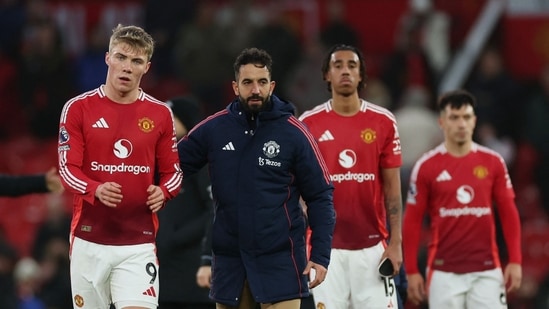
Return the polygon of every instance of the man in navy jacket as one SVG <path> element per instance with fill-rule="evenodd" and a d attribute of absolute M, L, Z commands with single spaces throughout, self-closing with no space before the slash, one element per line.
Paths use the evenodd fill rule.
<path fill-rule="evenodd" d="M 232 84 L 236 98 L 225 109 L 214 114 L 194 127 L 178 144 L 181 168 L 185 177 L 199 170 L 208 163 L 214 201 L 215 213 L 212 234 L 213 263 L 210 297 L 216 301 L 218 309 L 233 308 L 254 308 L 254 302 L 260 303 L 262 309 L 271 308 L 275 302 L 278 309 L 299 309 L 301 299 L 310 295 L 309 288 L 313 288 L 322 282 L 326 275 L 330 257 L 331 242 L 335 220 L 332 198 L 333 187 L 326 167 L 314 139 L 304 125 L 294 117 L 294 106 L 272 95 L 276 83 L 271 80 L 272 59 L 269 54 L 257 48 L 243 50 L 234 63 L 235 79 Z M 305 235 L 307 223 L 312 232 L 310 253 L 308 256 Z M 300 197 L 306 204 L 306 213 L 300 203 Z M 316 275 L 309 279 L 312 268 Z"/>

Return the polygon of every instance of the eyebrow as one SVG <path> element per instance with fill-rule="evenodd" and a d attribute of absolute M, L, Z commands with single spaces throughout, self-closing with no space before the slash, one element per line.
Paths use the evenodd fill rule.
<path fill-rule="evenodd" d="M 260 78 L 254 80 L 261 81 L 269 81 L 268 78 L 264 77 Z M 252 81 L 255 79 L 251 78 L 243 78 L 242 81 Z"/>
<path fill-rule="evenodd" d="M 355 64 L 359 63 L 355 60 L 353 59 L 347 60 L 341 59 L 337 59 L 330 62 L 338 64 L 341 63 L 351 63 Z"/>

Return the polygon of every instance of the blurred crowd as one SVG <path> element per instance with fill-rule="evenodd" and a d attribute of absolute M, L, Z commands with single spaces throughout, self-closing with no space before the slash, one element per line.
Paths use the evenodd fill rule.
<path fill-rule="evenodd" d="M 129 1 L 135 10 L 126 12 L 122 21 L 106 13 L 95 23 L 89 26 L 81 48 L 75 48 L 74 36 L 67 35 L 67 16 L 52 13 L 52 7 L 63 1 L 29 0 L 1 0 L 0 5 L 0 142 L 0 169 L 5 173 L 31 172 L 55 164 L 55 146 L 61 107 L 68 99 L 103 83 L 107 68 L 104 60 L 111 29 L 119 22 L 140 24 L 154 36 L 156 46 L 151 69 L 142 84 L 146 91 L 162 100 L 189 93 L 199 100 L 205 113 L 210 114 L 226 106 L 231 98 L 232 60 L 245 47 L 254 46 L 267 50 L 276 62 L 273 80 L 277 81 L 277 95 L 294 103 L 299 113 L 330 98 L 320 72 L 320 60 L 328 48 L 337 42 L 360 46 L 366 55 L 368 78 L 363 97 L 394 112 L 399 126 L 403 152 L 402 181 L 405 190 L 412 165 L 422 153 L 442 141 L 434 108 L 439 82 L 445 74 L 457 46 L 451 42 L 453 22 L 448 13 L 438 8 L 436 0 L 402 0 L 406 9 L 395 23 L 394 48 L 382 58 L 368 57 L 369 49 L 361 40 L 360 31 L 348 23 L 345 17 L 351 1 L 267 1 L 233 0 L 186 1 L 155 0 Z M 549 289 L 549 265 L 549 254 L 548 217 L 549 213 L 549 130 L 545 122 L 549 119 L 549 66 L 541 68 L 537 79 L 521 80 L 511 74 L 505 62 L 498 34 L 494 33 L 486 43 L 463 87 L 478 97 L 476 141 L 500 153 L 507 162 L 517 195 L 517 202 L 523 223 L 525 281 L 516 304 L 534 304 L 535 296 Z M 34 223 L 25 244 L 14 244 L 8 227 L 2 225 L 0 242 L 0 308 L 13 308 L 18 299 L 28 303 L 28 308 L 71 308 L 70 287 L 68 280 L 68 236 L 70 212 L 63 197 L 46 197 L 40 202 L 47 210 Z M 313 35 L 304 30 L 299 18 L 283 9 L 302 5 L 305 10 L 326 12 L 324 20 Z M 35 200 L 2 198 L 0 208 L 12 207 Z M 109 1 L 98 1 L 107 7 Z M 530 268 L 527 263 L 537 264 Z"/>

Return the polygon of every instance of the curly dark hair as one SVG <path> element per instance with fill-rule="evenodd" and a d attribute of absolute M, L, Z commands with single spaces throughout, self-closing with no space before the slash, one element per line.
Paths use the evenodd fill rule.
<path fill-rule="evenodd" d="M 321 70 L 323 79 L 325 80 L 325 76 L 329 70 L 331 57 L 333 53 L 339 51 L 343 50 L 347 50 L 353 52 L 358 56 L 359 60 L 360 73 L 361 80 L 358 85 L 357 88 L 358 91 L 361 91 L 364 87 L 366 79 L 366 69 L 364 61 L 364 57 L 361 51 L 356 47 L 350 45 L 342 44 L 337 44 L 332 46 L 327 53 L 324 58 Z M 327 81 L 327 88 L 331 93 L 331 83 Z"/>
<path fill-rule="evenodd" d="M 270 55 L 264 50 L 255 47 L 253 48 L 247 48 L 242 51 L 237 57 L 233 65 L 234 72 L 235 76 L 235 80 L 238 80 L 240 67 L 244 65 L 251 64 L 255 65 L 257 67 L 266 67 L 269 73 L 270 78 L 272 71 L 272 59 Z"/>

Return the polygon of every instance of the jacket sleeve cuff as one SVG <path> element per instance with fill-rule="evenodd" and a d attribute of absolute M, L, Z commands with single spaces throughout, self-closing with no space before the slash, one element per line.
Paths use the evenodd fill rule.
<path fill-rule="evenodd" d="M 211 266 L 212 264 L 212 256 L 206 255 L 202 255 L 201 257 L 200 266 Z"/>

